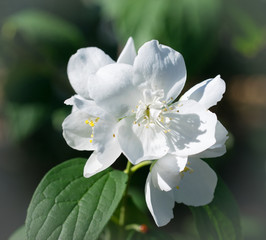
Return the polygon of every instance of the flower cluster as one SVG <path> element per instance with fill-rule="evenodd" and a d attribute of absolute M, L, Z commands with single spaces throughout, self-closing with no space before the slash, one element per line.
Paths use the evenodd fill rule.
<path fill-rule="evenodd" d="M 208 110 L 212 106 L 220 101 L 225 90 L 225 84 L 219 75 L 212 79 L 208 79 L 193 87 L 177 100 L 176 99 L 181 92 L 186 80 L 186 68 L 182 55 L 171 48 L 160 44 L 155 39 L 146 43 L 136 52 L 133 39 L 129 38 L 116 63 L 100 49 L 92 47 L 80 49 L 70 59 L 68 65 L 68 76 L 71 84 L 77 94 L 64 102 L 72 107 L 72 113 L 63 121 L 63 135 L 68 145 L 77 150 L 90 150 L 94 151 L 89 158 L 84 168 L 84 176 L 89 177 L 107 168 L 123 153 L 133 165 L 146 160 L 154 160 L 151 170 L 147 178 L 145 189 L 145 194 L 147 205 L 157 225 L 162 226 L 169 222 L 173 216 L 173 209 L 175 202 L 182 202 L 188 205 L 196 206 L 208 204 L 212 199 L 217 180 L 216 173 L 200 158 L 216 157 L 225 154 L 225 142 L 227 138 L 227 131 L 217 119 L 216 115 Z"/>

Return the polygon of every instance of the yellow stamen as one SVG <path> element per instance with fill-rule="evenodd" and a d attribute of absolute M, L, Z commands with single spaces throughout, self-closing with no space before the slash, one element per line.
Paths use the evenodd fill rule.
<path fill-rule="evenodd" d="M 95 135 L 91 134 L 91 138 L 95 137 L 93 136 Z"/>
<path fill-rule="evenodd" d="M 91 144 L 93 140 L 91 139 L 89 141 Z"/>
<path fill-rule="evenodd" d="M 93 121 L 91 120 L 89 123 L 90 126 L 93 127 L 95 126 L 93 125 L 95 125 Z"/>
<path fill-rule="evenodd" d="M 89 120 L 86 120 L 85 123 L 88 124 L 89 124 Z"/>
<path fill-rule="evenodd" d="M 176 185 L 176 189 L 179 189 L 181 187 L 177 186 Z"/>
<path fill-rule="evenodd" d="M 195 171 L 189 167 L 186 166 L 183 171 L 183 172 L 187 172 L 191 173 Z"/>
<path fill-rule="evenodd" d="M 166 129 L 165 131 L 164 129 L 164 133 L 167 133 L 171 131 L 170 129 Z"/>
<path fill-rule="evenodd" d="M 115 137 L 115 134 L 113 134 L 113 137 Z"/>

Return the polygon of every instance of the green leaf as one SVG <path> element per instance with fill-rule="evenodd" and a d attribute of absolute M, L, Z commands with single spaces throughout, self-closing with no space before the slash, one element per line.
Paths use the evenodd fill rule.
<path fill-rule="evenodd" d="M 72 159 L 61 164 L 55 167 L 47 173 L 37 188 L 30 203 L 26 220 L 26 229 L 27 239 L 47 239 L 51 240 L 60 239 L 68 240 L 77 239 L 88 239 L 93 240 L 97 238 L 104 227 L 113 214 L 121 199 L 126 186 L 127 175 L 120 171 L 108 169 L 92 177 L 87 179 L 83 177 L 83 169 L 86 159 Z"/>
<path fill-rule="evenodd" d="M 20 12 L 14 14 L 7 18 L 3 25 L 1 33 L 2 37 L 5 41 L 5 46 L 9 47 L 11 52 L 14 51 L 14 42 L 17 52 L 19 48 L 19 54 L 23 53 L 23 59 L 28 60 L 27 58 L 33 58 L 28 56 L 30 53 L 39 56 L 38 61 L 43 58 L 48 59 L 48 62 L 55 62 L 58 66 L 58 62 L 63 60 L 64 63 L 75 50 L 85 44 L 85 37 L 78 27 L 62 18 L 47 12 L 34 9 L 30 10 L 23 10 Z"/>
<path fill-rule="evenodd" d="M 240 224 L 240 220 L 239 216 L 238 207 L 230 191 L 221 179 L 220 177 L 215 192 L 215 197 L 213 201 L 208 205 L 201 207 L 190 207 L 191 210 L 195 219 L 198 231 L 202 240 L 237 240 L 242 239 Z"/>
<path fill-rule="evenodd" d="M 149 226 L 150 229 L 151 225 L 148 217 L 146 213 L 142 212 L 134 202 L 132 196 L 128 196 L 127 198 L 126 205 L 126 218 L 125 220 L 126 224 L 133 224 L 131 223 L 140 224 L 145 224 Z"/>
<path fill-rule="evenodd" d="M 25 227 L 25 225 L 24 225 L 20 227 L 9 237 L 9 240 L 26 240 Z"/>
<path fill-rule="evenodd" d="M 261 26 L 248 14 L 240 9 L 236 7 L 230 11 L 235 11 L 232 15 L 234 21 L 238 28 L 234 31 L 234 35 L 232 41 L 232 46 L 239 52 L 245 56 L 250 57 L 254 56 L 260 52 L 261 51 L 262 51 L 265 46 L 265 42 L 266 34 L 265 28 Z"/>
<path fill-rule="evenodd" d="M 186 62 L 188 69 L 196 71 L 210 60 L 213 55 L 217 40 L 217 34 L 220 24 L 219 17 L 221 13 L 222 4 L 221 0 L 169 0 L 158 1 L 150 0 L 143 1 L 143 0 L 128 1 L 122 0 L 93 0 L 101 5 L 104 14 L 113 20 L 115 30 L 119 37 L 118 39 L 123 39 L 124 43 L 129 36 L 133 37 L 137 47 L 140 47 L 143 43 L 152 39 L 156 39 L 163 44 L 168 45 L 182 53 L 186 59 L 193 59 L 193 64 Z"/>
<path fill-rule="evenodd" d="M 24 104 L 8 103 L 5 111 L 10 123 L 10 137 L 17 141 L 23 140 L 32 134 L 39 128 L 46 118 L 46 108 L 47 107 L 42 104 L 35 103 L 31 104 Z"/>
<path fill-rule="evenodd" d="M 68 41 L 74 44 L 81 41 L 84 41 L 84 38 L 82 34 L 75 26 L 68 22 L 56 16 L 51 14 L 43 11 L 33 9 L 31 10 L 25 10 L 15 14 L 9 17 L 5 23 L 4 22 L 2 33 L 4 37 L 12 39 L 15 36 L 16 32 L 21 32 L 22 35 L 29 40 L 36 41 L 51 41 L 49 40 L 56 41 Z"/>
<path fill-rule="evenodd" d="M 134 231 L 129 232 L 127 236 L 126 240 L 167 240 L 173 240 L 173 239 L 169 234 L 165 232 L 160 230 L 151 229 L 146 233 L 141 233 Z"/>

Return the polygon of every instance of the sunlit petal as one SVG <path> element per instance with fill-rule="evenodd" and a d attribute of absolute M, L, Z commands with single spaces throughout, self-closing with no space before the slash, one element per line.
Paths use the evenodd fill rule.
<path fill-rule="evenodd" d="M 164 45 L 159 44 L 157 40 L 153 40 L 146 43 L 139 49 L 138 54 L 135 60 L 134 65 L 134 78 L 135 84 L 143 87 L 150 88 L 155 91 L 163 88 L 165 96 L 164 95 L 165 100 L 172 100 L 176 98 L 180 93 L 185 83 L 186 79 L 186 69 L 185 65 L 184 60 L 181 54 L 171 48 Z"/>
<path fill-rule="evenodd" d="M 161 158 L 156 162 L 152 168 L 151 172 L 151 176 L 152 182 L 154 186 L 162 191 L 169 191 L 176 187 L 181 179 L 180 172 L 183 171 L 186 165 L 187 161 L 187 157 L 180 157 L 176 155 L 168 154 L 167 155 Z"/>
<path fill-rule="evenodd" d="M 217 122 L 215 132 L 215 137 L 216 141 L 214 145 L 204 151 L 197 154 L 197 157 L 202 158 L 212 158 L 221 156 L 226 153 L 226 148 L 225 143 L 228 138 L 228 133 L 224 126 L 222 125 L 220 121 L 217 120 Z"/>
<path fill-rule="evenodd" d="M 163 226 L 167 224 L 173 217 L 173 209 L 175 202 L 174 198 L 173 193 L 172 191 L 166 192 L 160 190 L 154 187 L 152 183 L 150 174 L 149 174 L 146 181 L 145 190 L 145 197 L 148 208 L 152 215 L 154 219 L 157 226 Z"/>
<path fill-rule="evenodd" d="M 194 158 L 189 158 L 189 163 L 190 161 L 189 167 L 191 170 L 184 173 L 184 175 L 179 185 L 179 189 L 175 189 L 174 193 L 176 202 L 181 202 L 187 205 L 198 206 L 205 205 L 211 202 L 213 198 L 215 189 L 217 182 L 217 177 L 214 171 L 209 167 L 207 163 L 206 163 L 200 159 Z"/>
<path fill-rule="evenodd" d="M 68 63 L 67 71 L 70 82 L 75 92 L 82 96 L 86 98 L 90 98 L 89 90 L 88 87 L 88 83 L 93 80 L 93 75 L 102 67 L 109 64 L 113 63 L 114 61 L 100 49 L 95 47 L 90 47 L 88 48 L 84 48 L 80 49 L 73 55 L 71 57 Z"/>
<path fill-rule="evenodd" d="M 118 140 L 120 144 L 122 150 L 126 157 L 134 164 L 136 164 L 144 160 L 156 159 L 160 158 L 166 154 L 169 148 L 168 149 L 166 138 L 164 133 L 161 129 L 156 126 L 149 126 L 148 128 L 143 125 L 139 125 L 136 123 L 134 123 L 134 118 L 133 117 L 127 118 L 121 120 L 120 126 L 118 130 Z"/>
<path fill-rule="evenodd" d="M 125 64 L 111 64 L 102 68 L 98 71 L 96 75 L 97 79 L 95 81 L 90 87 L 91 96 L 95 101 L 101 107 L 118 118 L 122 118 L 124 116 L 135 107 L 139 99 L 139 93 L 132 83 L 132 77 L 133 69 L 131 65 Z"/>
<path fill-rule="evenodd" d="M 121 150 L 116 140 L 108 142 L 106 145 L 103 151 L 102 152 L 96 151 L 93 152 L 89 159 L 88 159 L 84 168 L 84 177 L 88 178 L 94 175 L 99 172 L 104 170 L 110 166 L 114 163 L 121 153 Z"/>
<path fill-rule="evenodd" d="M 189 90 L 182 96 L 180 100 L 194 100 L 198 102 L 207 109 L 217 104 L 217 102 L 221 100 L 226 88 L 224 80 L 219 75 L 212 79 L 208 79 L 196 85 Z"/>
<path fill-rule="evenodd" d="M 133 38 L 131 37 L 130 37 L 127 42 L 119 57 L 117 61 L 117 63 L 124 63 L 126 64 L 133 65 L 136 55 L 136 51 Z"/>
<path fill-rule="evenodd" d="M 216 142 L 215 135 L 215 128 L 217 120 L 216 115 L 208 111 L 195 101 L 189 101 L 179 102 L 175 104 L 175 109 L 171 112 L 164 115 L 171 119 L 169 127 L 170 132 L 167 134 L 170 140 L 168 144 L 172 144 L 172 151 L 179 155 L 184 156 L 193 155 L 201 152 L 212 146 Z"/>

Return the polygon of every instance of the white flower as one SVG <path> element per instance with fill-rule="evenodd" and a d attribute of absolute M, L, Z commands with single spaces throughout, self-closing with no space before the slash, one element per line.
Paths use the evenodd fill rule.
<path fill-rule="evenodd" d="M 226 152 L 225 143 L 227 139 L 227 131 L 219 121 L 217 121 L 215 134 L 216 142 L 208 149 L 196 155 L 185 157 L 169 154 L 158 160 L 154 165 L 146 180 L 145 194 L 147 205 L 157 225 L 160 226 L 166 225 L 173 217 L 173 209 L 175 202 L 179 203 L 183 203 L 187 205 L 198 206 L 204 205 L 210 203 L 212 200 L 217 181 L 217 177 L 214 171 L 203 161 L 199 158 L 208 158 L 221 156 Z M 180 98 L 184 100 L 189 100 L 193 99 L 203 106 L 207 109 L 217 103 L 222 98 L 222 94 L 225 90 L 225 84 L 218 75 L 216 78 L 207 80 L 193 87 Z M 217 95 L 217 89 L 224 89 Z"/>
<path fill-rule="evenodd" d="M 186 77 L 186 70 L 183 58 L 178 52 L 153 40 L 144 44 L 136 54 L 132 38 L 130 38 L 116 63 L 99 48 L 88 48 L 80 50 L 70 58 L 68 66 L 68 75 L 71 83 L 77 95 L 66 101 L 67 104 L 73 105 L 73 111 L 65 120 L 63 124 L 63 134 L 68 144 L 72 147 L 79 150 L 95 150 L 87 162 L 83 174 L 88 177 L 110 166 L 122 152 L 132 163 L 136 164 L 144 160 L 152 160 L 164 157 L 167 153 L 182 156 L 194 155 L 203 151 L 215 144 L 215 128 L 217 121 L 216 115 L 206 110 L 205 106 L 196 99 L 192 98 L 186 98 L 175 103 L 172 103 L 180 93 L 185 83 Z M 223 93 L 223 89 L 218 88 L 216 93 L 219 97 Z"/>

